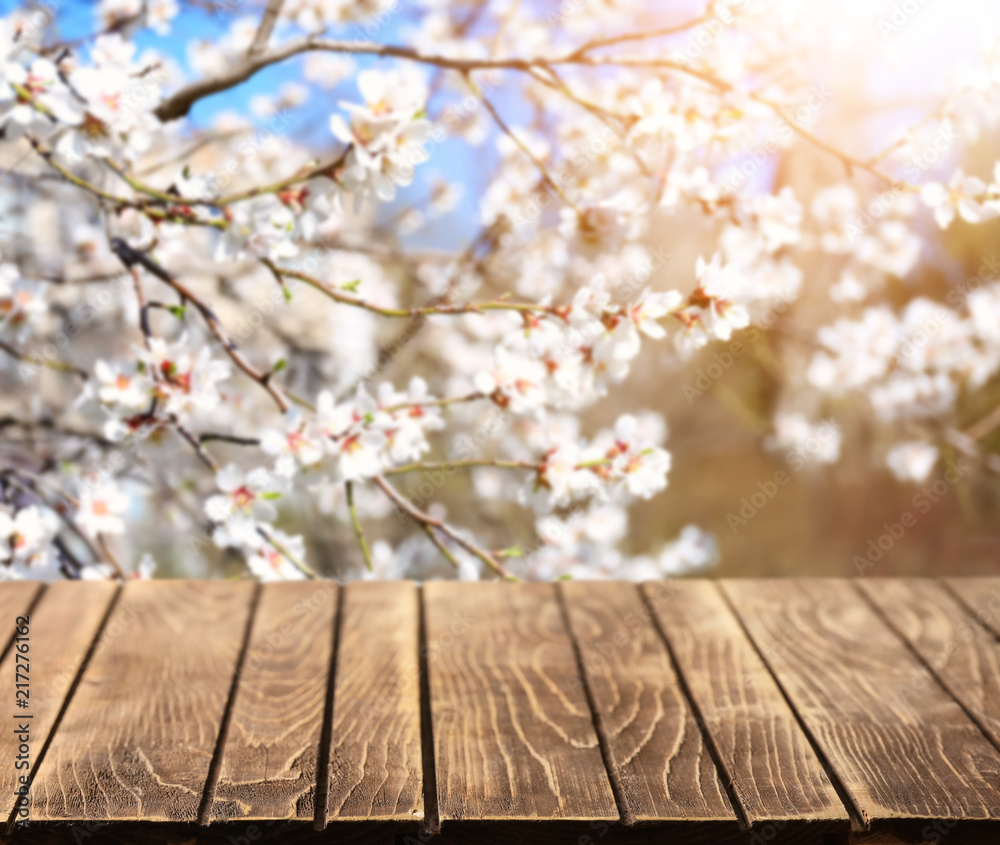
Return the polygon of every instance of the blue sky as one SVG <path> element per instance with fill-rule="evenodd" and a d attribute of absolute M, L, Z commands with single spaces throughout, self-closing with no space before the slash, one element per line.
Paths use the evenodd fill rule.
<path fill-rule="evenodd" d="M 434 174 L 460 181 L 465 186 L 464 199 L 457 210 L 431 227 L 425 227 L 409 239 L 424 246 L 443 247 L 464 243 L 478 232 L 477 198 L 487 181 L 496 157 L 492 143 L 477 149 L 457 140 L 447 140 L 434 153 L 430 161 L 418 168 L 413 186 L 401 190 L 397 203 L 420 206 Z M 216 14 L 182 3 L 182 11 L 174 20 L 170 33 L 164 37 L 146 28 L 134 36 L 139 52 L 150 48 L 171 57 L 190 75 L 195 76 L 188 63 L 185 47 L 195 40 L 220 40 L 236 18 L 229 14 Z M 294 59 L 280 65 L 265 69 L 237 88 L 209 97 L 195 105 L 189 118 L 195 125 L 207 126 L 220 111 L 237 112 L 262 126 L 268 122 L 266 118 L 254 118 L 250 108 L 251 99 L 260 94 L 274 94 L 288 81 L 302 82 L 301 60 Z M 328 116 L 337 109 L 336 101 L 358 99 L 354 80 L 349 78 L 332 91 L 311 85 L 312 95 L 296 116 L 296 123 L 302 130 L 296 140 L 315 148 L 318 154 L 332 155 L 339 145 L 328 129 Z M 63 0 L 51 28 L 52 36 L 67 40 L 83 38 L 100 28 L 95 13 L 96 3 L 79 0 Z M 406 29 L 413 24 L 404 7 L 378 33 L 379 40 L 398 43 L 406 41 Z M 517 118 L 519 102 L 499 97 L 498 107 L 510 118 Z M 386 60 L 362 57 L 357 60 L 359 68 L 377 65 L 389 66 Z M 24 5 L 12 0 L 0 0 L 0 14 L 6 14 Z M 330 34 L 343 37 L 363 37 L 363 33 L 347 27 Z M 432 113 L 446 104 L 448 95 L 439 95 L 431 105 Z M 394 215 L 399 205 L 383 207 L 379 211 L 387 217 Z M 257 17 L 259 8 L 246 11 L 248 16 Z M 279 39 L 284 36 L 279 32 L 273 38 Z"/>

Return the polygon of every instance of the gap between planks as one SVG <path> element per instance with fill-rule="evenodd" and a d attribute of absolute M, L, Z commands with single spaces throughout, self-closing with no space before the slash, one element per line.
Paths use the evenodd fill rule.
<path fill-rule="evenodd" d="M 41 747 L 31 766 L 29 778 L 33 780 L 59 727 L 78 686 L 103 635 L 122 594 L 122 586 L 117 584 L 82 658 L 62 697 L 51 725 L 43 738 Z M 42 584 L 33 597 L 26 613 L 29 617 L 39 606 L 48 589 L 48 584 Z M 7 819 L 6 831 L 9 835 L 13 831 L 18 812 L 18 807 L 16 802 Z M 3 660 L 12 648 L 15 640 L 16 630 L 0 656 Z"/>
<path fill-rule="evenodd" d="M 420 708 L 420 730 L 424 819 L 421 831 L 421 842 L 424 835 L 433 837 L 441 833 L 441 824 L 438 798 L 432 715 L 430 703 L 429 650 L 424 593 L 422 587 L 418 590 L 418 661 Z"/>
<path fill-rule="evenodd" d="M 824 769 L 848 814 L 852 829 L 856 832 L 864 832 L 870 830 L 870 824 L 865 814 L 848 789 L 821 744 L 796 707 L 785 686 L 781 681 L 773 666 L 750 633 L 728 594 L 716 581 L 714 586 L 742 631 L 744 636 L 760 659 L 773 680 Z"/>
<path fill-rule="evenodd" d="M 580 644 L 572 626 L 567 606 L 567 598 L 563 586 L 557 583 L 554 588 L 556 597 L 564 627 L 570 639 L 579 681 L 584 691 L 594 730 L 597 736 L 602 759 L 609 781 L 621 821 L 627 826 L 635 825 L 635 816 L 625 800 L 617 766 L 612 765 L 612 756 L 607 735 L 598 718 L 596 704 L 592 688 L 587 676 Z"/>
<path fill-rule="evenodd" d="M 990 729 L 981 712 L 975 707 L 970 705 L 964 695 L 959 695 L 948 678 L 950 656 L 940 667 L 936 667 L 921 648 L 902 629 L 898 620 L 893 617 L 882 604 L 869 593 L 869 588 L 854 582 L 855 589 L 863 599 L 903 643 L 925 670 L 927 674 L 944 693 L 952 698 L 980 730 L 989 742 L 1000 752 L 1000 732 Z M 948 587 L 947 582 L 931 581 L 946 601 L 951 600 L 963 618 L 962 622 L 970 627 L 970 636 L 966 645 L 970 650 L 977 635 L 995 646 L 1000 652 L 1000 634 L 993 630 L 974 608 Z M 949 643 L 954 643 L 958 636 L 958 622 Z"/>
<path fill-rule="evenodd" d="M 198 814 L 198 823 L 204 825 L 209 823 L 212 809 L 215 799 L 222 758 L 231 723 L 236 692 L 246 658 L 254 623 L 260 603 L 263 586 L 257 582 L 252 596 L 241 645 L 234 670 L 215 746 L 202 796 Z"/>
<path fill-rule="evenodd" d="M 333 726 L 333 715 L 335 703 L 336 673 L 339 654 L 345 595 L 344 585 L 338 582 L 336 603 L 331 636 L 332 640 L 322 727 L 319 752 L 317 758 L 317 778 L 315 798 L 315 813 L 313 825 L 316 831 L 323 831 L 328 823 L 328 809 Z"/>
<path fill-rule="evenodd" d="M 645 590 L 636 585 L 640 601 L 650 618 L 651 622 L 666 650 L 679 683 L 681 693 L 694 714 L 695 722 L 707 747 L 719 778 L 725 788 L 741 830 L 749 830 L 750 820 L 745 808 L 737 793 L 731 776 L 722 762 L 721 754 L 713 736 L 709 729 L 700 705 L 694 696 L 691 687 L 677 658 L 674 648 L 666 634 L 658 614 Z"/>

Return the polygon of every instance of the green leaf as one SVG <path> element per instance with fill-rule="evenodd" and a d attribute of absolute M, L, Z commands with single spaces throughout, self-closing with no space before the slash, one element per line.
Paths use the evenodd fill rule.
<path fill-rule="evenodd" d="M 573 580 L 573 575 L 568 573 L 559 576 L 554 580 L 561 581 L 566 581 Z"/>
<path fill-rule="evenodd" d="M 177 305 L 168 306 L 168 310 L 173 316 L 179 320 L 183 320 L 185 318 L 187 310 L 185 306 Z"/>
<path fill-rule="evenodd" d="M 290 289 L 287 285 L 282 285 L 282 291 L 285 303 L 289 305 L 292 301 L 292 293 Z"/>
<path fill-rule="evenodd" d="M 349 292 L 356 293 L 360 285 L 361 281 L 360 279 L 356 279 L 349 282 L 344 283 L 340 285 L 341 289 Z"/>
<path fill-rule="evenodd" d="M 278 500 L 282 498 L 282 494 L 279 492 L 265 492 L 260 494 L 260 498 L 267 500 Z"/>
<path fill-rule="evenodd" d="M 283 371 L 287 366 L 287 360 L 284 358 L 280 358 L 274 365 L 272 369 L 272 373 L 277 373 Z"/>
<path fill-rule="evenodd" d="M 519 544 L 502 550 L 498 553 L 501 558 L 512 558 L 523 557 L 523 551 Z"/>

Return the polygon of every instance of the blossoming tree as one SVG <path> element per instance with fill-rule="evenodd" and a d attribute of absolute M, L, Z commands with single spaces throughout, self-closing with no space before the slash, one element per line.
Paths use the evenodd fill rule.
<path fill-rule="evenodd" d="M 196 573 L 225 553 L 264 581 L 329 575 L 314 534 L 355 550 L 342 574 L 358 577 L 662 577 L 712 564 L 712 538 L 693 525 L 661 549 L 623 551 L 630 504 L 664 490 L 672 467 L 663 418 L 640 407 L 620 408 L 613 425 L 590 428 L 590 413 L 642 364 L 650 396 L 656 377 L 708 352 L 723 360 L 765 335 L 795 335 L 798 343 L 773 347 L 770 364 L 784 376 L 764 445 L 805 450 L 812 461 L 835 462 L 841 450 L 836 411 L 861 408 L 890 438 L 881 460 L 899 479 L 926 479 L 945 440 L 988 464 L 994 461 L 952 423 L 958 405 L 992 381 L 1000 368 L 1000 284 L 991 268 L 933 300 L 900 286 L 956 220 L 979 224 L 1000 215 L 1000 170 L 971 176 L 957 169 L 963 149 L 996 124 L 1000 99 L 1000 42 L 987 43 L 976 65 L 949 75 L 915 121 L 882 123 L 877 145 L 836 129 L 837 95 L 822 71 L 844 57 L 833 33 L 853 22 L 805 0 L 712 0 L 685 19 L 642 0 L 515 1 L 275 0 L 259 4 L 165 0 L 100 0 L 81 36 L 63 34 L 59 23 L 77 4 L 44 0 L 0 20 L 0 147 L 3 153 L 0 295 L 4 447 L 0 455 L 0 574 L 7 578 L 149 577 L 153 550 L 174 549 L 175 570 Z M 817 256 L 833 272 L 822 326 L 797 330 L 789 322 Z M 806 193 L 777 165 L 802 147 L 825 164 Z M 693 230 L 708 249 L 665 279 L 666 256 Z M 441 490 L 460 481 L 474 498 L 456 517 L 442 506 Z M 187 20 L 209 20 L 219 37 L 191 39 Z"/>

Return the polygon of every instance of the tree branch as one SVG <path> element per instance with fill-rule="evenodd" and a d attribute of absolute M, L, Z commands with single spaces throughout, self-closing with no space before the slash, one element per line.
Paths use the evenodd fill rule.
<path fill-rule="evenodd" d="M 283 5 L 284 0 L 269 0 L 247 55 L 255 55 L 265 49 L 273 31 Z"/>
<path fill-rule="evenodd" d="M 441 520 L 433 517 L 415 507 L 403 497 L 381 476 L 375 476 L 373 480 L 393 503 L 420 525 L 435 529 L 480 560 L 502 577 L 511 578 L 509 571 L 495 559 L 494 555 L 473 542 L 468 540 Z"/>
<path fill-rule="evenodd" d="M 355 534 L 368 572 L 373 572 L 373 563 L 370 551 L 357 511 L 354 499 L 353 485 L 353 481 L 347 481 L 345 485 L 346 499 L 352 525 Z"/>

